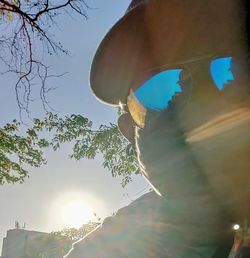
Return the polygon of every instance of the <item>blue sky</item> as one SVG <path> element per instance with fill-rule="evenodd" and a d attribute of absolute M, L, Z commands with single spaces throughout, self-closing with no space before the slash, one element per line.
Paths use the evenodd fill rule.
<path fill-rule="evenodd" d="M 82 160 L 78 162 L 69 159 L 70 146 L 69 144 L 56 153 L 48 151 L 46 155 L 48 161 L 47 165 L 31 171 L 29 179 L 22 185 L 8 185 L 0 186 L 0 203 L 1 209 L 0 232 L 0 249 L 1 247 L 1 240 L 9 229 L 13 228 L 15 220 L 27 223 L 29 230 L 50 231 L 62 228 L 63 224 L 60 215 L 60 204 L 71 198 L 83 198 L 100 217 L 104 217 L 138 197 L 138 193 L 148 185 L 141 177 L 135 177 L 133 183 L 124 189 L 120 186 L 120 178 L 112 178 L 109 172 L 104 170 L 101 164 L 101 156 L 94 160 Z M 46 63 L 57 73 L 68 72 L 65 76 L 54 81 L 57 89 L 49 94 L 48 98 L 53 107 L 58 110 L 60 115 L 71 114 L 79 114 L 89 117 L 96 126 L 111 122 L 116 122 L 116 112 L 113 107 L 106 106 L 96 100 L 92 94 L 89 85 L 89 72 L 92 59 L 98 45 L 108 30 L 124 13 L 130 1 L 104 0 L 96 0 L 89 3 L 96 9 L 88 10 L 89 19 L 85 21 L 78 17 L 73 19 L 63 16 L 58 20 L 59 28 L 54 32 L 59 40 L 71 51 L 71 56 L 54 56 L 45 58 Z M 0 126 L 18 117 L 18 110 L 13 86 L 14 80 L 10 75 L 1 76 L 0 115 Z M 31 107 L 31 116 L 41 118 L 44 114 L 37 98 Z"/>

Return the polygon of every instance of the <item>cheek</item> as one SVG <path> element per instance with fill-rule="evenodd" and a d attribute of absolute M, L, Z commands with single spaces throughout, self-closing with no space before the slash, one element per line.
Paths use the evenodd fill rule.
<path fill-rule="evenodd" d="M 206 176 L 215 193 L 237 216 L 247 212 L 250 217 L 249 197 L 250 199 L 250 186 L 249 188 L 250 180 L 250 164 L 249 160 L 250 156 L 250 139 L 249 135 L 250 129 L 250 122 L 249 122 L 236 127 L 202 141 L 191 144 L 192 151 L 196 157 L 196 159 L 203 172 Z"/>
<path fill-rule="evenodd" d="M 158 120 L 160 124 L 156 122 L 150 126 L 147 126 L 144 130 L 138 129 L 136 135 L 136 145 L 137 149 L 138 157 L 143 167 L 148 169 L 151 167 L 159 168 L 163 164 L 167 157 L 173 156 L 179 148 L 183 143 L 181 140 L 181 134 L 177 135 L 177 130 L 173 128 L 168 128 L 165 123 L 162 122 L 167 117 L 161 117 L 163 118 Z"/>
<path fill-rule="evenodd" d="M 161 119 L 159 126 L 152 128 L 145 128 L 144 130 L 138 131 L 137 144 L 139 159 L 143 166 L 144 173 L 146 177 L 157 190 L 162 194 L 169 194 L 178 196 L 193 195 L 197 194 L 201 191 L 202 187 L 205 189 L 206 185 L 204 178 L 197 165 L 188 146 L 183 139 L 183 133 L 179 130 L 177 125 L 169 126 L 169 123 L 163 123 Z"/>

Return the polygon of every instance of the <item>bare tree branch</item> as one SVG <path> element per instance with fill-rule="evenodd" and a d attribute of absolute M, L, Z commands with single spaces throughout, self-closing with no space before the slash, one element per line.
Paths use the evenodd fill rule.
<path fill-rule="evenodd" d="M 50 0 L 0 0 L 0 60 L 6 69 L 1 73 L 13 73 L 18 77 L 15 86 L 16 97 L 20 113 L 20 118 L 23 111 L 29 114 L 29 104 L 32 100 L 31 96 L 32 90 L 35 84 L 40 84 L 40 98 L 42 102 L 43 108 L 47 111 L 52 109 L 45 95 L 51 90 L 46 84 L 49 78 L 62 76 L 63 75 L 51 75 L 49 71 L 49 67 L 44 63 L 43 58 L 36 53 L 36 49 L 43 49 L 43 52 L 50 55 L 54 53 L 59 54 L 61 53 L 68 54 L 68 50 L 63 47 L 61 43 L 54 40 L 54 36 L 49 33 L 51 27 L 56 25 L 56 18 L 63 13 L 67 14 L 74 14 L 87 19 L 86 10 L 90 8 L 84 0 L 68 0 L 64 1 Z"/>

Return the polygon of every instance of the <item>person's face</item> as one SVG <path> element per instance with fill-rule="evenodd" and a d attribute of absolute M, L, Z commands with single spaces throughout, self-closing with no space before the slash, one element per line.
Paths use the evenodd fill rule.
<path fill-rule="evenodd" d="M 235 212 L 241 214 L 250 196 L 249 184 L 250 180 L 250 164 L 249 160 L 250 154 L 250 102 L 248 73 L 248 66 L 245 58 L 232 57 L 226 65 L 215 63 L 211 60 L 189 65 L 189 70 L 184 71 L 180 74 L 178 83 L 181 89 L 177 95 L 173 95 L 172 99 L 163 111 L 159 111 L 147 109 L 144 129 L 137 129 L 137 145 L 139 158 L 144 167 L 145 175 L 153 185 L 161 194 L 183 198 L 193 198 L 199 195 L 210 195 L 215 193 L 216 197 Z M 230 71 L 226 76 L 225 69 Z M 217 61 L 223 60 L 218 58 Z"/>

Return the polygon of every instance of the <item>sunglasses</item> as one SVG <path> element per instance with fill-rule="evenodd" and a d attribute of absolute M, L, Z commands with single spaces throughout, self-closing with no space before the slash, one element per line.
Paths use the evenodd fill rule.
<path fill-rule="evenodd" d="M 160 68 L 161 71 L 150 78 L 141 85 L 134 91 L 131 88 L 127 101 L 127 107 L 135 123 L 142 129 L 145 125 L 145 118 L 148 110 L 152 111 L 161 112 L 169 108 L 173 99 L 184 91 L 185 83 L 186 80 L 192 80 L 192 76 L 199 66 L 201 61 L 204 62 L 204 59 L 209 65 L 210 75 L 218 91 L 222 91 L 231 82 L 236 79 L 232 70 L 233 57 L 227 57 L 211 58 L 211 57 L 202 59 L 189 61 L 181 64 L 181 68 L 164 70 Z M 183 72 L 185 72 L 185 76 L 183 76 Z M 193 65 L 197 63 L 199 65 Z"/>

